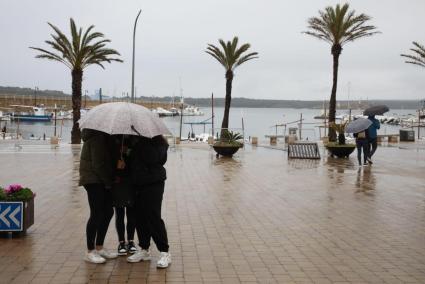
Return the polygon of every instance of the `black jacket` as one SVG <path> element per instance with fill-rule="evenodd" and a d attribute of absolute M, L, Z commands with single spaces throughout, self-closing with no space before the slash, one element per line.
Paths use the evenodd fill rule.
<path fill-rule="evenodd" d="M 99 131 L 88 129 L 82 129 L 82 139 L 84 143 L 82 147 L 79 170 L 80 174 L 79 185 L 93 184 L 98 183 L 104 184 L 107 186 L 111 186 L 113 181 L 113 175 L 114 171 L 111 158 L 110 147 L 110 140 L 109 135 Z"/>
<path fill-rule="evenodd" d="M 138 137 L 133 147 L 130 156 L 130 161 L 131 181 L 137 186 L 143 186 L 165 181 L 166 179 L 166 170 L 164 166 L 167 160 L 167 155 L 168 145 L 162 136 L 158 136 L 151 139 L 142 137 Z"/>

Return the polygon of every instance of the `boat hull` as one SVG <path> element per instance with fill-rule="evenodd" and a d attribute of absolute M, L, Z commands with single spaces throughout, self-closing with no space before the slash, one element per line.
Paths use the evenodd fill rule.
<path fill-rule="evenodd" d="M 52 117 L 53 116 L 47 115 L 12 115 L 10 116 L 11 120 L 28 121 L 43 121 L 47 122 L 51 121 Z"/>

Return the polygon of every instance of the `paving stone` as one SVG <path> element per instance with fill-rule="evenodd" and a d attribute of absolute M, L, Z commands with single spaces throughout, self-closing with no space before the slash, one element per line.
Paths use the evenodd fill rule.
<path fill-rule="evenodd" d="M 89 212 L 85 190 L 77 185 L 80 148 L 61 144 L 59 150 L 49 147 L 38 153 L 34 151 L 3 150 L 0 142 L 0 185 L 19 183 L 32 188 L 37 194 L 35 201 L 35 223 L 24 238 L 0 239 L 0 283 L 169 283 L 421 283 L 425 283 L 425 220 L 420 213 L 425 211 L 425 152 L 421 149 L 402 149 L 395 147 L 379 147 L 372 166 L 357 168 L 354 156 L 347 159 L 332 159 L 323 154 L 320 161 L 288 161 L 285 152 L 261 148 L 240 150 L 234 158 L 217 158 L 210 148 L 201 145 L 195 148 L 183 146 L 169 152 L 166 187 L 163 206 L 163 213 L 169 236 L 173 262 L 168 270 L 157 270 L 155 265 L 158 252 L 152 243 L 153 261 L 130 264 L 122 257 L 100 265 L 87 264 L 83 259 L 85 251 L 85 228 Z M 119 242 L 112 221 L 104 246 L 114 250 Z"/>

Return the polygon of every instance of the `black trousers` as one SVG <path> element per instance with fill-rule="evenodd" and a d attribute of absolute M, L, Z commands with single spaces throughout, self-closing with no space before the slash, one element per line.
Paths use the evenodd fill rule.
<path fill-rule="evenodd" d="M 137 211 L 136 220 L 136 225 L 139 235 L 139 244 L 142 249 L 149 249 L 150 243 L 150 239 L 152 238 L 157 247 L 160 252 L 168 252 L 169 248 L 167 233 L 164 222 L 161 216 L 161 211 L 164 189 L 164 182 L 159 182 L 139 189 L 137 193 L 136 202 L 135 206 Z"/>
<path fill-rule="evenodd" d="M 104 241 L 109 225 L 111 219 L 113 215 L 113 211 L 111 194 L 109 190 L 107 190 L 103 184 L 88 184 L 84 186 L 88 195 L 88 200 L 90 208 L 90 216 L 88 220 L 86 228 L 87 248 L 89 250 L 94 250 L 95 246 L 103 246 Z"/>
<path fill-rule="evenodd" d="M 375 152 L 376 151 L 378 146 L 377 142 L 377 138 L 373 138 L 375 139 L 369 139 L 369 157 L 372 157 Z"/>
<path fill-rule="evenodd" d="M 135 208 L 131 206 L 127 206 L 129 207 L 115 207 L 115 221 L 116 229 L 118 234 L 118 238 L 120 242 L 124 242 L 125 240 L 125 228 L 127 232 L 127 240 L 134 240 L 134 236 L 136 227 Z M 125 215 L 127 218 L 127 224 L 125 227 Z"/>

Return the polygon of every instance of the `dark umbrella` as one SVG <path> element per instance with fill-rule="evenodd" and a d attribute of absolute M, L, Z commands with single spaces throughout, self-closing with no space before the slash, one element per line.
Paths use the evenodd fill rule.
<path fill-rule="evenodd" d="M 350 133 L 358 133 L 365 130 L 369 128 L 369 126 L 373 123 L 368 119 L 363 118 L 359 118 L 355 120 L 350 122 L 346 127 L 345 132 Z"/>
<path fill-rule="evenodd" d="M 384 113 L 389 111 L 389 108 L 385 105 L 378 105 L 367 108 L 363 113 L 363 114 L 368 116 L 379 115 L 383 115 Z"/>

